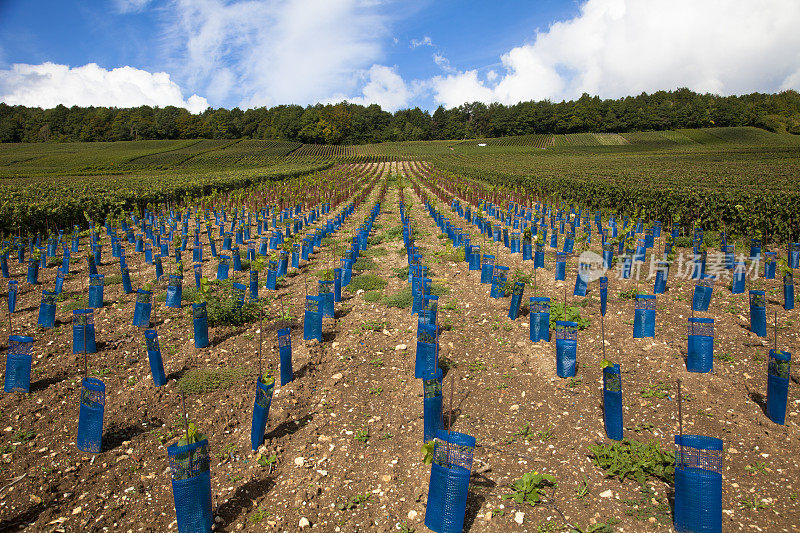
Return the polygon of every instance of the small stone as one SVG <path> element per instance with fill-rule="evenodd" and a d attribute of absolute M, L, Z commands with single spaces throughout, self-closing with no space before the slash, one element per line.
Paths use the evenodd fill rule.
<path fill-rule="evenodd" d="M 510 408 L 511 411 L 518 411 L 520 408 L 521 407 L 517 404 L 513 404 Z"/>
<path fill-rule="evenodd" d="M 408 512 L 408 516 L 407 514 L 409 520 L 414 520 L 417 518 L 418 514 L 418 512 L 414 510 L 412 510 Z"/>
<path fill-rule="evenodd" d="M 514 517 L 514 521 L 518 524 L 523 524 L 524 520 L 525 513 L 518 511 L 516 511 Z"/>
<path fill-rule="evenodd" d="M 390 336 L 391 334 L 387 329 L 383 329 L 382 333 L 387 336 Z"/>
<path fill-rule="evenodd" d="M 341 373 L 337 373 L 331 376 L 331 378 L 335 381 L 341 380 L 343 376 L 342 375 Z"/>
<path fill-rule="evenodd" d="M 613 494 L 612 490 L 609 489 L 605 491 L 600 493 L 599 496 L 602 498 L 609 498 L 613 497 Z"/>
<path fill-rule="evenodd" d="M 391 481 L 392 480 L 392 476 L 387 474 L 382 476 L 382 481 L 387 483 Z"/>
<path fill-rule="evenodd" d="M 35 504 L 40 504 L 42 501 L 43 500 L 39 497 L 35 495 L 31 495 L 29 500 Z"/>
<path fill-rule="evenodd" d="M 395 347 L 395 351 L 402 351 L 407 349 L 407 345 L 405 344 L 399 344 Z"/>
<path fill-rule="evenodd" d="M 310 527 L 310 523 L 308 519 L 306 517 L 302 517 L 299 522 L 299 527 L 300 529 L 304 529 Z"/>
<path fill-rule="evenodd" d="M 76 515 L 81 513 L 82 511 L 82 506 L 77 506 L 79 507 L 74 508 L 72 512 L 72 515 Z"/>
<path fill-rule="evenodd" d="M 338 342 L 333 342 L 331 345 L 332 348 L 335 349 L 341 344 Z"/>
<path fill-rule="evenodd" d="M 305 464 L 305 460 L 304 457 L 296 457 L 294 460 L 294 464 L 299 467 L 303 466 Z"/>
<path fill-rule="evenodd" d="M 364 293 L 364 290 L 363 289 L 359 289 L 356 291 L 356 295 L 359 295 Z"/>

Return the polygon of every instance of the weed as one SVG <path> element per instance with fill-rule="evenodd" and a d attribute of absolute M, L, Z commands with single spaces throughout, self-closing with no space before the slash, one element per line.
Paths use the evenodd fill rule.
<path fill-rule="evenodd" d="M 26 443 L 30 441 L 36 437 L 36 432 L 32 430 L 20 430 L 15 434 L 14 439 L 15 442 Z"/>
<path fill-rule="evenodd" d="M 254 511 L 248 518 L 248 522 L 252 524 L 257 524 L 265 518 L 272 514 L 271 512 L 264 508 L 260 507 Z"/>
<path fill-rule="evenodd" d="M 766 463 L 758 461 L 753 465 L 747 465 L 745 468 L 746 471 L 752 474 L 761 473 L 766 473 Z"/>
<path fill-rule="evenodd" d="M 579 386 L 582 382 L 582 378 L 576 378 L 572 377 L 574 378 L 570 378 L 567 384 L 568 388 L 575 388 Z"/>
<path fill-rule="evenodd" d="M 378 368 L 380 368 L 384 366 L 384 362 L 383 362 L 382 358 L 378 358 L 371 360 L 370 363 L 373 367 Z"/>
<path fill-rule="evenodd" d="M 715 353 L 714 355 L 714 359 L 717 359 L 727 363 L 733 363 L 735 359 L 734 358 L 730 353 L 726 352 L 721 352 L 723 353 Z"/>
<path fill-rule="evenodd" d="M 589 495 L 589 485 L 588 478 L 584 475 L 580 485 L 575 491 L 576 495 L 576 498 L 581 499 Z"/>
<path fill-rule="evenodd" d="M 351 510 L 356 508 L 370 500 L 371 494 L 366 493 L 364 494 L 359 494 L 351 498 L 345 502 L 337 504 L 337 508 L 340 510 Z"/>
<path fill-rule="evenodd" d="M 519 436 L 526 440 L 530 440 L 534 435 L 534 431 L 531 431 L 530 424 L 526 423 L 524 426 L 520 426 L 519 430 L 512 435 Z"/>
<path fill-rule="evenodd" d="M 552 433 L 554 426 L 550 425 L 548 428 L 540 430 L 536 434 L 537 438 L 543 443 L 544 443 L 554 438 L 554 436 Z"/>
<path fill-rule="evenodd" d="M 83 309 L 85 306 L 85 300 L 77 300 L 68 303 L 61 307 L 61 311 L 66 313 L 70 313 L 76 310 Z"/>
<path fill-rule="evenodd" d="M 631 300 L 635 299 L 638 294 L 637 290 L 634 288 L 632 288 L 626 291 L 621 291 L 617 297 L 621 300 Z"/>
<path fill-rule="evenodd" d="M 399 529 L 400 533 L 415 533 L 416 529 L 412 526 L 408 525 L 408 523 L 404 521 L 404 522 L 400 523 L 399 525 Z"/>
<path fill-rule="evenodd" d="M 579 309 L 577 307 L 567 306 L 565 311 L 563 303 L 556 303 L 551 305 L 550 314 L 550 328 L 554 329 L 557 321 L 570 321 L 578 323 L 578 330 L 583 330 L 589 327 L 591 322 L 588 318 L 581 317 Z"/>
<path fill-rule="evenodd" d="M 662 399 L 668 397 L 669 386 L 660 381 L 658 383 L 650 385 L 641 389 L 640 393 L 643 398 L 658 398 Z"/>
<path fill-rule="evenodd" d="M 351 292 L 355 293 L 359 290 L 369 291 L 374 290 L 382 290 L 387 286 L 388 282 L 379 276 L 371 274 L 362 274 L 353 278 L 347 288 Z"/>
<path fill-rule="evenodd" d="M 398 268 L 393 268 L 392 270 L 395 276 L 399 279 L 408 279 L 409 268 L 407 265 L 406 267 Z"/>
<path fill-rule="evenodd" d="M 755 511 L 759 509 L 766 508 L 767 504 L 757 495 L 754 495 L 752 498 L 740 500 L 739 503 L 740 507 Z"/>
<path fill-rule="evenodd" d="M 657 498 L 655 493 L 649 485 L 645 484 L 639 489 L 642 494 L 641 498 L 624 500 L 625 505 L 632 508 L 625 511 L 626 515 L 631 516 L 642 521 L 648 521 L 653 517 L 658 524 L 667 525 L 671 522 L 670 509 L 668 501 Z"/>
<path fill-rule="evenodd" d="M 550 486 L 555 486 L 556 482 L 554 476 L 547 474 L 541 474 L 537 472 L 530 472 L 523 474 L 522 478 L 516 480 L 512 486 L 513 493 L 501 495 L 501 499 L 505 500 L 512 499 L 518 504 L 527 503 L 534 507 L 541 502 L 543 494 L 544 488 Z"/>
<path fill-rule="evenodd" d="M 178 387 L 183 391 L 187 393 L 204 393 L 222 389 L 227 389 L 236 383 L 246 380 L 251 376 L 251 368 L 243 366 L 241 367 L 230 367 L 197 369 L 189 371 L 181 377 L 178 383 Z"/>
<path fill-rule="evenodd" d="M 268 457 L 260 456 L 258 460 L 258 464 L 263 467 L 267 468 L 276 463 L 277 463 L 277 454 L 273 454 Z"/>
<path fill-rule="evenodd" d="M 380 301 L 383 295 L 382 295 L 381 291 L 373 290 L 375 291 L 368 291 L 362 294 L 363 299 L 367 302 L 374 303 Z"/>
<path fill-rule="evenodd" d="M 259 317 L 259 306 L 265 306 L 269 300 L 250 301 L 248 298 L 240 308 L 237 304 L 233 289 L 233 280 L 210 280 L 207 285 L 207 291 L 203 296 L 206 302 L 206 308 L 209 328 L 221 325 L 236 326 L 257 321 Z M 194 286 L 184 287 L 182 298 L 185 301 L 197 300 L 200 295 L 198 290 Z"/>
<path fill-rule="evenodd" d="M 362 330 L 367 331 L 380 332 L 384 330 L 388 326 L 388 322 L 384 321 L 377 320 L 365 321 L 361 326 L 360 326 Z"/>
<path fill-rule="evenodd" d="M 370 258 L 361 256 L 356 261 L 353 265 L 353 270 L 360 271 L 375 269 L 376 265 Z"/>
<path fill-rule="evenodd" d="M 441 306 L 440 309 L 450 311 L 461 311 L 461 308 L 456 301 L 449 301 L 449 302 Z"/>
<path fill-rule="evenodd" d="M 379 395 L 381 394 L 383 390 L 382 387 L 374 387 L 370 389 L 369 392 L 372 395 Z"/>
<path fill-rule="evenodd" d="M 388 307 L 399 308 L 411 308 L 413 301 L 413 299 L 411 287 L 407 287 L 397 293 L 383 298 L 382 303 Z"/>
<path fill-rule="evenodd" d="M 619 523 L 619 520 L 615 518 L 610 518 L 604 522 L 600 522 L 590 525 L 584 528 L 574 525 L 569 528 L 569 533 L 613 533 L 613 526 Z"/>
<path fill-rule="evenodd" d="M 591 458 L 596 465 L 603 470 L 608 477 L 618 478 L 622 481 L 627 478 L 631 478 L 644 485 L 648 477 L 653 477 L 670 483 L 674 476 L 675 461 L 674 452 L 663 450 L 657 442 L 644 443 L 629 439 L 624 439 L 609 445 L 594 445 L 589 447 Z"/>
<path fill-rule="evenodd" d="M 365 444 L 369 442 L 368 441 L 370 437 L 368 429 L 360 429 L 355 432 L 354 439 Z"/>
<path fill-rule="evenodd" d="M 469 364 L 469 370 L 476 373 L 484 371 L 486 367 L 484 362 L 480 360 L 476 360 Z"/>

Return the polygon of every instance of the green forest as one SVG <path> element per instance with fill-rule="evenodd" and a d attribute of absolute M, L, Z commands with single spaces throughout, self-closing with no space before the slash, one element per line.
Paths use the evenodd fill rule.
<path fill-rule="evenodd" d="M 283 105 L 250 109 L 208 109 L 200 114 L 192 114 L 182 108 L 145 106 L 130 108 L 59 106 L 46 110 L 0 103 L 0 142 L 75 142 L 177 139 L 270 139 L 323 144 L 361 144 L 398 141 L 484 138 L 547 133 L 614 133 L 692 128 L 751 126 L 774 132 L 800 133 L 800 93 L 790 90 L 775 94 L 756 93 L 738 96 L 703 95 L 683 88 L 673 91 L 661 91 L 616 99 L 602 99 L 585 94 L 576 100 L 556 103 L 547 100 L 522 102 L 514 105 L 471 103 L 447 110 L 441 106 L 432 113 L 416 108 L 389 113 L 376 104 L 365 106 L 344 102 L 315 106 Z"/>

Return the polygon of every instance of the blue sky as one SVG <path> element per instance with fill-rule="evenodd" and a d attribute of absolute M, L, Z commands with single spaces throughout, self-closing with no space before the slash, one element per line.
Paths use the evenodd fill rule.
<path fill-rule="evenodd" d="M 584 92 L 610 98 L 685 86 L 697 91 L 724 94 L 800 89 L 800 56 L 785 51 L 800 49 L 800 3 L 795 0 L 763 0 L 756 8 L 751 0 L 610 0 L 473 2 L 449 0 L 179 0 L 42 1 L 0 0 L 0 100 L 8 103 L 49 107 L 56 105 L 180 105 L 197 112 L 205 108 L 348 101 L 378 104 L 389 110 L 418 106 L 432 111 L 439 105 L 450 107 L 473 101 L 513 103 L 525 100 L 576 98 Z"/>

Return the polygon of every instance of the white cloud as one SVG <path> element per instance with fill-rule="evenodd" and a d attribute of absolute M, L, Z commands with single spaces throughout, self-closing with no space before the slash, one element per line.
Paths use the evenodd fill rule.
<path fill-rule="evenodd" d="M 152 0 L 115 0 L 115 3 L 119 12 L 126 13 L 137 12 L 141 11 L 150 4 Z"/>
<path fill-rule="evenodd" d="M 307 104 L 323 100 L 338 92 L 348 94 L 358 90 L 359 72 L 376 63 L 382 56 L 380 40 L 388 34 L 386 17 L 381 14 L 382 3 L 369 0 L 341 0 L 334 2 L 326 0 L 245 0 L 230 2 L 219 0 L 175 0 L 173 6 L 178 19 L 169 36 L 167 47 L 179 51 L 174 64 L 182 66 L 182 75 L 190 86 L 199 88 L 216 102 L 237 101 L 247 107 L 291 103 Z"/>
<path fill-rule="evenodd" d="M 417 39 L 412 39 L 410 42 L 410 48 L 414 49 L 421 46 L 433 46 L 433 43 L 431 37 L 426 35 L 421 40 Z"/>
<path fill-rule="evenodd" d="M 497 79 L 498 75 L 496 71 L 494 70 L 489 70 L 486 75 L 487 80 L 491 82 Z"/>
<path fill-rule="evenodd" d="M 444 71 L 450 73 L 454 73 L 458 71 L 451 66 L 449 61 L 446 57 L 441 54 L 437 53 L 433 53 L 432 58 L 435 64 L 440 67 Z"/>
<path fill-rule="evenodd" d="M 587 0 L 575 18 L 553 24 L 545 31 L 537 33 L 532 43 L 514 48 L 500 58 L 506 71 L 491 88 L 473 70 L 432 78 L 435 102 L 451 106 L 478 99 L 486 102 L 497 101 L 510 104 L 525 100 L 549 98 L 557 100 L 574 98 L 585 92 L 606 97 L 617 97 L 685 86 L 696 91 L 735 94 L 791 88 L 800 89 L 800 33 L 800 3 L 795 0 L 765 0 L 756 4 L 748 0 Z M 491 83 L 495 77 L 489 72 L 486 78 Z"/>
<path fill-rule="evenodd" d="M 52 108 L 59 104 L 85 106 L 130 107 L 145 105 L 164 107 L 169 105 L 185 108 L 194 113 L 200 113 L 209 106 L 205 98 L 193 94 L 187 101 L 183 99 L 180 87 L 164 72 L 152 73 L 129 66 L 106 70 L 93 63 L 74 68 L 48 62 L 39 65 L 15 64 L 9 69 L 0 71 L 0 100 L 10 105 L 22 105 L 32 107 Z"/>
<path fill-rule="evenodd" d="M 408 106 L 410 100 L 414 95 L 414 90 L 408 86 L 394 68 L 375 64 L 367 71 L 361 74 L 366 82 L 362 90 L 362 96 L 348 97 L 340 94 L 328 99 L 323 103 L 333 103 L 345 100 L 353 103 L 367 106 L 374 103 L 379 105 L 384 110 L 392 112 Z"/>
<path fill-rule="evenodd" d="M 462 103 L 475 101 L 490 102 L 495 100 L 492 89 L 487 87 L 478 79 L 477 70 L 471 70 L 454 75 L 449 75 L 444 77 L 438 76 L 434 77 L 430 82 L 435 92 L 435 100 L 439 103 L 443 104 L 447 107 L 456 107 Z"/>

